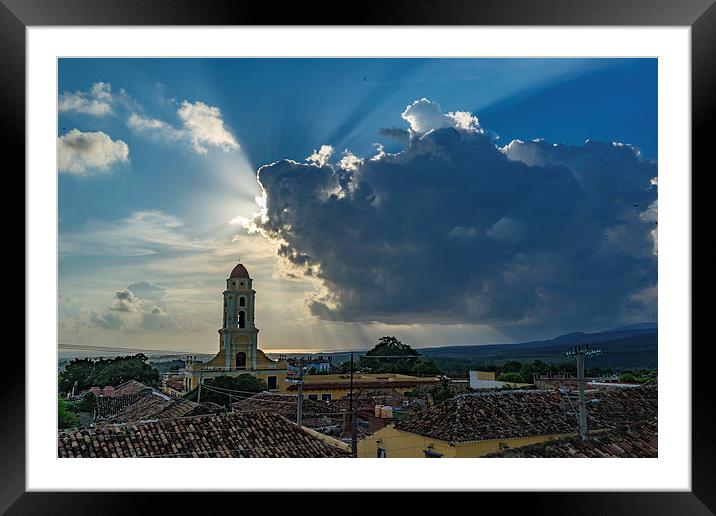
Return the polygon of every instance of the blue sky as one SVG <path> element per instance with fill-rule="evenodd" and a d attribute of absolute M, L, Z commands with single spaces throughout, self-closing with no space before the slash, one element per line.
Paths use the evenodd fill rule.
<path fill-rule="evenodd" d="M 484 276 L 468 270 L 477 291 L 444 293 L 473 303 L 478 289 L 483 308 L 452 317 L 419 306 L 389 314 L 392 304 L 362 320 L 360 303 L 348 311 L 348 298 L 361 299 L 356 277 L 338 272 L 327 250 L 312 243 L 318 229 L 298 235 L 267 232 L 274 220 L 253 219 L 263 208 L 273 212 L 272 177 L 284 171 L 268 167 L 262 189 L 255 177 L 258 168 L 288 159 L 337 174 L 339 169 L 372 173 L 368 166 L 341 168 L 337 163 L 347 155 L 366 162 L 378 153 L 376 143 L 398 164 L 407 161 L 409 148 L 418 149 L 417 131 L 405 114 L 408 107 L 423 97 L 431 103 L 413 107 L 418 117 L 418 107 L 476 116 L 480 122 L 432 129 L 478 132 L 497 149 L 517 139 L 528 143 L 502 152 L 509 158 L 531 166 L 570 166 L 584 190 L 589 182 L 579 168 L 589 154 L 590 163 L 604 163 L 606 150 L 584 146 L 586 140 L 627 143 L 640 151 L 638 159 L 610 154 L 608 160 L 624 160 L 624 173 L 636 178 L 655 173 L 657 153 L 657 60 L 645 59 L 61 59 L 59 67 L 59 121 L 60 333 L 65 341 L 135 342 L 143 347 L 213 351 L 220 321 L 222 281 L 240 257 L 256 279 L 261 346 L 268 349 L 339 349 L 368 347 L 377 336 L 390 332 L 417 346 L 503 342 L 653 318 L 655 306 L 627 312 L 554 318 L 544 306 L 513 314 L 493 312 Z M 634 281 L 613 290 L 642 300 L 654 286 L 655 276 L 631 274 L 652 266 L 635 258 L 642 249 L 616 252 L 612 272 Z M 521 227 L 516 217 L 494 214 L 496 223 L 483 229 L 485 236 Z M 643 230 L 627 225 L 624 218 L 593 229 L 613 239 L 621 232 Z M 495 260 L 527 253 L 528 238 L 493 251 Z M 291 202 L 311 214 L 325 206 L 313 204 L 297 182 Z M 554 156 L 531 142 L 535 138 L 576 148 L 566 156 Z M 361 210 L 344 204 L 337 213 L 347 218 L 340 227 L 351 227 Z M 306 159 L 325 144 L 332 152 L 307 163 Z M 481 228 L 455 225 L 467 235 L 477 235 Z M 640 220 L 652 198 L 640 198 Z M 444 248 L 459 259 L 466 247 Z M 539 293 L 549 282 L 540 278 L 532 289 Z M 630 204 L 615 190 L 608 199 Z M 287 242 L 293 256 L 277 252 Z M 365 269 L 357 264 L 351 274 L 362 274 Z M 298 257 L 310 249 L 310 261 Z M 397 129 L 392 137 L 380 129 Z M 376 238 L 395 238 L 377 231 Z M 370 186 L 378 192 L 379 177 Z"/>

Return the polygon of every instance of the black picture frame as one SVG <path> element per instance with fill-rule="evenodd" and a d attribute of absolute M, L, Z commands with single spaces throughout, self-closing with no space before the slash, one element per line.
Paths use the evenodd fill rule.
<path fill-rule="evenodd" d="M 168 0 L 0 0 L 0 56 L 3 81 L 0 87 L 5 156 L 13 155 L 24 168 L 25 156 L 25 31 L 27 26 L 148 25 L 294 25 L 310 24 L 343 25 L 348 18 L 353 25 L 407 25 L 684 26 L 691 27 L 692 115 L 692 168 L 707 170 L 707 160 L 713 146 L 708 139 L 716 102 L 716 7 L 713 0 L 453 0 L 430 2 L 423 0 L 405 0 L 367 5 L 350 9 L 350 16 L 344 16 L 341 11 L 349 6 L 325 2 L 272 4 L 265 2 L 236 2 Z M 716 455 L 712 387 L 707 383 L 710 377 L 709 341 L 692 345 L 692 492 L 546 493 L 510 493 L 510 507 L 524 504 L 524 510 L 535 512 L 586 514 L 710 514 L 716 511 Z M 6 369 L 1 394 L 4 421 L 0 428 L 0 512 L 11 514 L 126 514 L 142 512 L 150 507 L 147 493 L 25 493 L 25 396 L 24 349 L 7 345 L 4 356 L 6 363 L 18 365 Z M 161 494 L 161 504 L 171 501 L 171 511 L 205 510 L 207 499 L 199 500 L 184 493 Z M 308 497 L 292 495 L 293 503 L 306 508 Z M 482 504 L 505 493 L 479 494 Z M 224 505 L 212 494 L 211 503 L 217 508 Z"/>

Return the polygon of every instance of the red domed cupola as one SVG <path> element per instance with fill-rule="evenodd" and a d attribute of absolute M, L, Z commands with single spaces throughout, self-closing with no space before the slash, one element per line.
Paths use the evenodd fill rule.
<path fill-rule="evenodd" d="M 239 263 L 239 264 L 235 266 L 230 275 L 230 279 L 233 278 L 251 279 L 247 270 L 243 264 Z"/>

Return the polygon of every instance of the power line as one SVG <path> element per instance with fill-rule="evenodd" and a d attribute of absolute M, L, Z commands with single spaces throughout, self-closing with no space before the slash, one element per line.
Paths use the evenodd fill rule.
<path fill-rule="evenodd" d="M 258 392 L 254 391 L 247 391 L 231 389 L 212 385 L 211 382 L 205 382 L 204 387 L 219 391 L 224 391 L 232 393 L 238 393 L 255 395 L 267 392 L 268 391 L 262 391 Z M 280 400 L 270 400 L 273 401 L 280 402 Z"/>
<path fill-rule="evenodd" d="M 86 344 L 68 343 L 58 343 L 58 349 L 69 350 L 120 352 L 154 353 L 161 354 L 198 355 L 211 355 L 216 353 L 210 350 L 204 351 L 161 349 L 109 346 L 102 346 Z M 330 354 L 336 355 L 353 353 L 357 354 L 359 358 L 376 359 L 376 360 L 385 358 L 396 359 L 423 359 L 446 358 L 460 358 L 455 357 L 435 355 L 366 355 L 367 351 L 344 350 L 339 350 L 320 353 L 311 353 L 312 355 L 321 354 L 325 355 Z M 539 357 L 546 358 L 553 357 L 559 353 L 547 353 L 543 354 L 521 354 L 513 358 L 528 358 Z M 287 355 L 284 353 L 276 352 L 272 352 L 271 355 Z M 496 357 L 500 360 L 505 359 L 509 359 L 512 357 Z M 480 358 L 475 358 L 474 360 L 480 360 Z"/>
<path fill-rule="evenodd" d="M 181 350 L 176 350 L 139 348 L 127 347 L 103 346 L 67 343 L 58 343 L 58 349 L 67 350 L 99 351 L 116 352 L 158 353 L 167 354 L 203 355 L 210 355 L 214 353 L 210 351 L 200 352 Z"/>

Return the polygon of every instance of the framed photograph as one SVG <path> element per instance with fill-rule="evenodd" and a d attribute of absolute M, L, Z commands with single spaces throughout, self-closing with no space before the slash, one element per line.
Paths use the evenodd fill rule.
<path fill-rule="evenodd" d="M 402 491 L 524 492 L 523 503 L 565 513 L 708 514 L 714 510 L 713 420 L 706 382 L 707 350 L 692 344 L 691 261 L 691 180 L 693 167 L 705 168 L 706 132 L 714 108 L 716 9 L 711 1 L 667 2 L 446 2 L 443 6 L 396 2 L 371 15 L 362 9 L 351 21 L 309 14 L 305 7 L 181 2 L 62 2 L 3 0 L 0 16 L 5 84 L 1 92 L 9 151 L 24 162 L 26 199 L 25 350 L 9 348 L 14 364 L 2 395 L 8 415 L 2 435 L 3 474 L 0 509 L 18 514 L 132 512 L 140 505 L 138 491 Z"/>

